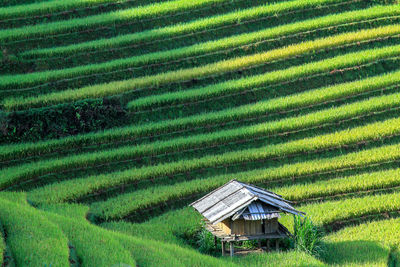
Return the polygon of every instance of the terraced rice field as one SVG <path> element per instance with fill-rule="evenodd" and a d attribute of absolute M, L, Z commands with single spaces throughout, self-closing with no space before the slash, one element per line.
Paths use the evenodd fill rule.
<path fill-rule="evenodd" d="M 0 3 L 0 160 L 0 266 L 332 266 L 400 266 L 400 2 L 393 0 L 171 0 L 5 0 Z M 292 201 L 324 230 L 325 253 L 319 258 L 293 250 L 231 258 L 210 256 L 199 252 L 191 239 L 201 228 L 199 215 L 186 205 L 232 179 L 265 187 Z M 283 222 L 291 229 L 292 217 L 284 217 Z"/>

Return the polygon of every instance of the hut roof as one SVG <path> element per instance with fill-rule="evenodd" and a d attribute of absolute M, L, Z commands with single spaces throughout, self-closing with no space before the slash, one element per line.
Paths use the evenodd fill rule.
<path fill-rule="evenodd" d="M 268 205 L 258 200 L 251 203 L 247 206 L 236 212 L 232 218 L 232 220 L 235 220 L 239 218 L 242 218 L 246 220 L 259 220 L 266 219 L 279 218 L 280 216 L 280 211 L 279 209 L 272 206 Z"/>
<path fill-rule="evenodd" d="M 291 206 L 288 201 L 284 199 L 279 195 L 256 186 L 251 185 L 234 180 L 231 181 L 208 194 L 189 205 L 192 206 L 206 218 L 210 223 L 215 224 L 222 221 L 230 216 L 234 215 L 232 219 L 242 218 L 250 220 L 256 220 L 263 219 L 263 217 L 268 219 L 276 217 L 276 214 L 280 212 L 285 212 L 302 216 L 303 212 L 298 211 Z"/>

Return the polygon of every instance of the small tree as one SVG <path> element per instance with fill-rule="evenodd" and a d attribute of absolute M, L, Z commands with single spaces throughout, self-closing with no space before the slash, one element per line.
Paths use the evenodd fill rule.
<path fill-rule="evenodd" d="M 294 216 L 294 245 L 297 250 L 306 252 L 307 253 L 319 257 L 323 251 L 322 240 L 323 233 L 318 227 L 314 225 L 312 221 L 307 217 L 303 219 L 298 216 Z"/>

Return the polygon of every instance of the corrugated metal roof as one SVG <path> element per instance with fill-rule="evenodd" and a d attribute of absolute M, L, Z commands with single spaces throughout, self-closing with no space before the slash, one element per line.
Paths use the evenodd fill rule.
<path fill-rule="evenodd" d="M 281 196 L 274 193 L 255 186 L 249 185 L 232 179 L 231 181 L 196 201 L 190 204 L 206 218 L 212 223 L 216 224 L 242 210 L 242 214 L 248 206 L 255 201 L 258 200 L 273 208 L 275 207 L 278 211 L 283 211 L 297 215 L 301 215 L 302 212 L 296 210 L 285 200 Z M 272 212 L 264 209 L 267 220 L 268 215 L 270 216 L 275 216 L 270 213 L 276 213 L 276 211 Z M 252 208 L 256 209 L 260 207 L 253 205 Z M 255 218 L 252 214 L 247 218 Z M 255 215 L 256 211 L 251 213 Z"/>
<path fill-rule="evenodd" d="M 278 218 L 280 217 L 279 210 L 270 206 L 268 207 L 267 205 L 260 201 L 255 201 L 250 204 L 250 205 L 246 207 L 244 212 L 242 213 L 241 214 L 239 218 L 242 218 L 246 220 L 258 220 L 267 219 Z"/>

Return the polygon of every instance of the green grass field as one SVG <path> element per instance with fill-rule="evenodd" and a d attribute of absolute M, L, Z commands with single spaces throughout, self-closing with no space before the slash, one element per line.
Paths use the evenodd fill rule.
<path fill-rule="evenodd" d="M 19 266 L 106 266 L 400 266 L 400 3 L 396 0 L 195 0 L 65 0 L 5 0 L 0 5 L 0 263 L 4 267 Z M 317 227 L 323 230 L 323 253 L 317 256 L 284 247 L 282 251 L 252 254 L 233 258 L 201 252 L 196 244 L 196 235 L 201 229 L 201 216 L 186 205 L 232 179 L 254 184 L 280 194 L 309 216 Z M 293 230 L 293 217 L 283 215 L 281 222 Z"/>

